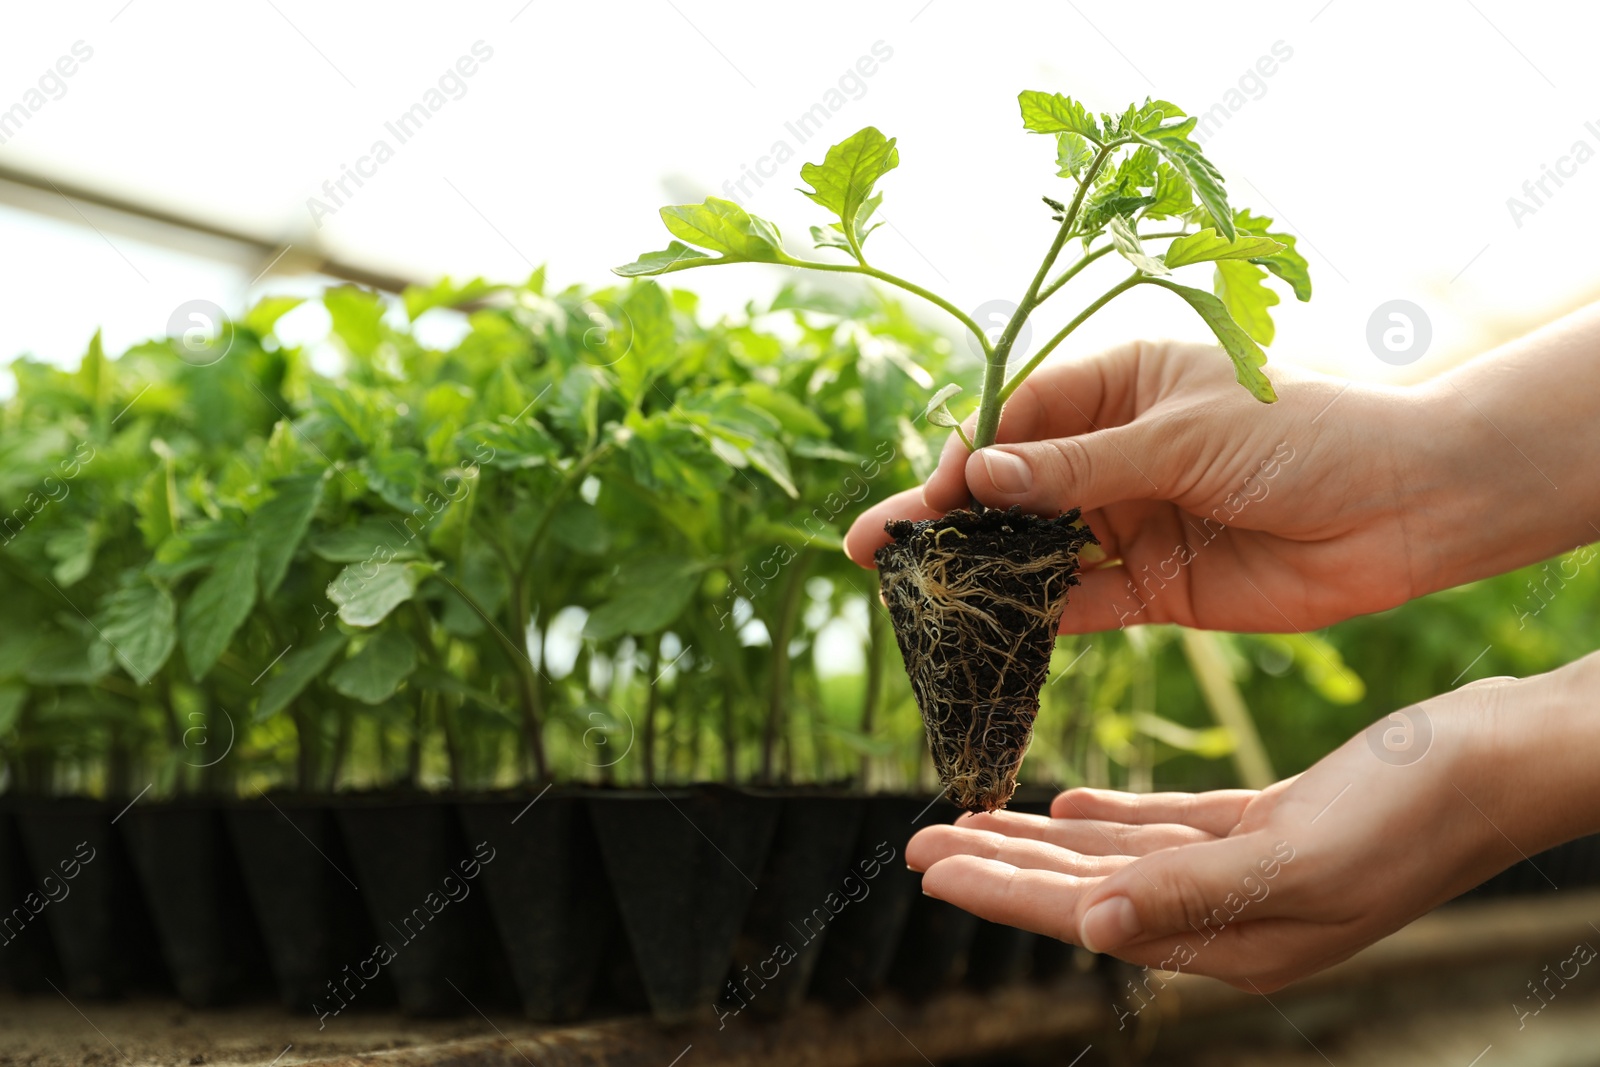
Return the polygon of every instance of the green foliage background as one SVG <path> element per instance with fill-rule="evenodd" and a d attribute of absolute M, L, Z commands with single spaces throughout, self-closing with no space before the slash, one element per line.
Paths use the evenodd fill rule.
<path fill-rule="evenodd" d="M 975 377 L 944 339 L 886 300 L 856 304 L 794 291 L 720 321 L 705 321 L 692 294 L 645 281 L 614 289 L 547 292 L 542 270 L 520 286 L 444 283 L 394 301 L 348 286 L 325 292 L 331 343 L 314 352 L 282 343 L 274 326 L 299 300 L 263 299 L 211 346 L 160 338 L 110 358 L 96 337 L 74 371 L 20 358 L 0 419 L 0 749 L 7 790 L 115 795 L 397 786 L 485 788 L 544 778 L 640 784 L 648 780 L 849 781 L 874 789 L 931 785 L 917 716 L 872 580 L 840 553 L 840 533 L 863 507 L 924 477 L 943 434 L 919 418 L 934 380 Z M 1373 718 L 1471 677 L 1543 670 L 1593 649 L 1600 578 L 1584 554 L 1312 634 L 1216 637 L 1278 774 L 1298 771 Z M 1217 726 L 1174 628 L 1142 628 L 1063 641 L 1023 781 L 1185 788 L 1233 784 L 1235 737 Z M 423 315 L 460 321 L 460 339 L 447 349 L 425 346 L 411 324 Z"/>

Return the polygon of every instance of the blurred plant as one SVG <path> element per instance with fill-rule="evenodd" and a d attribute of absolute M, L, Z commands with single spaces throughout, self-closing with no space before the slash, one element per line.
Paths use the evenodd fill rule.
<path fill-rule="evenodd" d="M 914 484 L 931 468 L 930 428 L 905 417 L 953 358 L 949 343 L 885 300 L 848 301 L 792 288 L 741 315 L 702 324 L 694 295 L 640 281 L 625 289 L 547 291 L 542 271 L 520 286 L 443 283 L 393 302 L 348 286 L 323 294 L 332 350 L 286 345 L 275 325 L 302 302 L 268 297 L 234 323 L 226 355 L 206 362 L 176 338 L 151 341 L 110 359 L 96 336 L 73 371 L 22 359 L 10 365 L 17 389 L 0 408 L 0 751 L 10 790 L 120 795 L 271 788 L 488 787 L 541 778 L 593 781 L 854 781 L 872 788 L 920 787 L 931 780 L 917 712 L 871 580 L 838 551 L 841 530 L 867 502 Z M 1061 640 L 1026 781 L 1201 788 L 1298 770 L 1379 714 L 1474 676 L 1542 670 L 1592 648 L 1600 569 L 1577 553 L 1550 566 L 1448 592 L 1316 635 L 1207 635 L 1199 673 L 1194 635 L 1157 627 Z M 422 343 L 413 323 L 456 324 L 459 340 L 441 349 Z M 1261 733 L 1253 770 L 1242 760 L 1252 719 Z"/>
<path fill-rule="evenodd" d="M 541 271 L 520 287 L 449 283 L 405 294 L 403 310 L 352 286 L 323 295 L 341 369 L 327 376 L 273 330 L 299 301 L 269 298 L 232 326 L 227 357 L 203 362 L 168 338 L 108 360 L 96 340 L 76 372 L 19 359 L 0 431 L 6 525 L 0 579 L 19 624 L 0 634 L 0 739 L 15 788 L 126 793 L 153 778 L 163 792 L 285 783 L 303 789 L 389 784 L 478 786 L 551 777 L 637 781 L 714 775 L 769 780 L 857 774 L 875 701 L 824 721 L 811 662 L 816 634 L 867 589 L 839 552 L 840 526 L 866 498 L 911 484 L 928 444 L 901 414 L 928 382 L 907 353 L 943 355 L 950 346 L 886 302 L 847 307 L 792 291 L 743 317 L 701 326 L 693 295 L 642 282 L 623 290 L 546 292 Z M 421 344 L 409 324 L 427 313 L 463 316 L 460 342 L 442 351 Z M 875 626 L 872 659 L 880 676 L 889 645 Z"/>

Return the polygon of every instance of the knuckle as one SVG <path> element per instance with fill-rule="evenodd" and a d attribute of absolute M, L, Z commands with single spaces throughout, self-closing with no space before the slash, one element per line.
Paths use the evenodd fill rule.
<path fill-rule="evenodd" d="M 1160 889 L 1154 896 L 1157 914 L 1152 917 L 1162 926 L 1174 932 L 1185 929 L 1201 930 L 1219 901 L 1210 901 L 1206 886 L 1202 885 L 1188 866 L 1169 861 L 1157 863 L 1158 877 L 1154 880 Z"/>
<path fill-rule="evenodd" d="M 1070 495 L 1081 491 L 1083 487 L 1092 484 L 1093 464 L 1089 451 L 1078 437 L 1059 438 L 1048 442 L 1050 450 L 1050 461 L 1053 467 L 1052 489 L 1058 493 Z"/>

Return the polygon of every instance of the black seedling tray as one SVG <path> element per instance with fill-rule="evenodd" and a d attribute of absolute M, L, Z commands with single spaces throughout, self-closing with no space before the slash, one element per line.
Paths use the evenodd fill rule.
<path fill-rule="evenodd" d="M 328 983 L 343 977 L 342 968 L 364 961 L 378 941 L 353 874 L 355 869 L 332 811 L 325 803 L 281 797 L 242 804 L 225 812 L 249 899 L 258 920 L 281 1002 L 292 1011 L 311 1011 L 318 999 L 331 1003 Z M 363 1001 L 377 1007 L 394 1004 L 395 995 L 386 973 L 380 972 L 362 992 Z"/>
<path fill-rule="evenodd" d="M 222 811 L 214 805 L 184 803 L 132 807 L 120 820 L 125 842 L 145 890 L 165 961 L 181 999 L 192 1007 L 212 1007 L 268 991 L 266 952 L 247 898 Z"/>
<path fill-rule="evenodd" d="M 921 997 L 960 981 L 982 988 L 1054 980 L 1085 965 L 1085 953 L 1057 941 L 985 922 L 919 893 L 921 877 L 904 867 L 905 844 L 916 829 L 955 818 L 954 806 L 924 797 L 702 787 L 632 790 L 562 789 L 470 796 L 407 793 L 167 803 L 18 798 L 0 800 L 0 925 L 0 982 L 17 992 L 90 999 L 176 992 L 193 1005 L 272 999 L 325 1018 L 398 1004 L 419 1015 L 459 1015 L 515 1008 L 545 1021 L 649 1011 L 664 1021 L 738 1022 L 787 1012 L 807 996 L 853 1005 L 888 985 Z M 1600 884 L 1600 836 L 1566 844 L 1518 864 L 1466 895 L 1467 899 Z M 1043 811 L 1032 799 L 1018 798 L 1017 810 Z"/>
<path fill-rule="evenodd" d="M 98 801 L 73 798 L 19 800 L 14 808 L 29 868 L 23 883 L 42 887 L 47 876 L 64 876 L 63 862 L 75 873 L 64 897 L 45 906 L 33 922 L 44 922 L 60 965 L 67 996 L 103 1000 L 133 993 L 169 991 L 171 985 L 140 881 L 135 874 L 116 822 L 122 817 L 122 808 Z"/>
<path fill-rule="evenodd" d="M 679 1022 L 710 1013 L 720 995 L 735 943 L 757 884 L 779 818 L 779 799 L 721 787 L 596 794 L 588 800 L 604 861 L 653 1013 L 662 1021 Z"/>
<path fill-rule="evenodd" d="M 550 791 L 546 793 L 463 801 L 458 810 L 470 841 L 491 843 L 498 853 L 493 863 L 484 866 L 481 878 L 493 918 L 512 970 L 525 1014 L 534 1020 L 554 1022 L 572 1019 L 583 1013 L 604 962 L 601 950 L 620 922 L 607 885 L 594 830 L 582 791 Z"/>
<path fill-rule="evenodd" d="M 469 841 L 459 824 L 453 799 L 404 794 L 397 797 L 365 797 L 342 803 L 335 810 L 377 940 L 372 952 L 333 977 L 342 1003 L 364 1003 L 372 971 L 386 972 L 405 1011 L 418 1016 L 455 1015 L 467 1011 L 510 1006 L 515 1000 L 510 972 L 490 916 L 482 876 L 501 857 L 501 849 L 489 841 Z"/>

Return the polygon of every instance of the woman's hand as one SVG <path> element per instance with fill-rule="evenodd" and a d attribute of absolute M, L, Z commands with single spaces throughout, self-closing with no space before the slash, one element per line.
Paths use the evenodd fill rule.
<path fill-rule="evenodd" d="M 1256 632 L 1313 629 L 1350 616 L 1391 607 L 1431 587 L 1429 544 L 1411 507 L 1419 452 L 1410 445 L 1416 417 L 1401 391 L 1349 386 L 1284 368 L 1273 369 L 1280 401 L 1264 406 L 1238 387 L 1226 359 L 1213 348 L 1188 344 L 1130 344 L 1092 358 L 1046 367 L 1025 381 L 1004 409 L 997 446 L 970 455 L 954 434 L 926 487 L 890 498 L 863 513 L 847 535 L 847 551 L 858 563 L 869 566 L 888 518 L 925 518 L 978 501 L 1050 515 L 1078 506 L 1109 557 L 1124 566 L 1086 570 L 1063 627 L 1081 633 L 1152 621 Z"/>
<path fill-rule="evenodd" d="M 1021 927 L 1155 968 L 1214 976 L 1242 989 L 1266 993 L 1339 961 L 1520 859 L 1600 827 L 1600 786 L 1587 763 L 1600 740 L 1600 716 L 1593 715 L 1600 655 L 1528 680 L 1485 679 L 1380 721 L 1302 774 L 1261 791 L 1135 795 L 1079 788 L 1056 797 L 1050 818 L 1005 812 L 970 816 L 919 832 L 907 847 L 907 863 L 924 874 L 923 891 L 994 921 Z"/>
<path fill-rule="evenodd" d="M 1279 402 L 1263 406 L 1236 384 L 1226 358 L 1213 347 L 1174 343 L 1138 343 L 1039 370 L 1023 383 L 1004 408 L 997 446 L 970 454 L 953 434 L 927 486 L 896 495 L 865 511 L 848 532 L 845 549 L 857 563 L 870 567 L 889 518 L 929 518 L 978 501 L 1051 515 L 1077 506 L 1115 565 L 1086 570 L 1062 624 L 1067 632 L 1090 632 L 1152 621 L 1237 631 L 1304 631 L 1401 603 L 1412 597 L 1544 559 L 1600 536 L 1600 471 L 1594 397 L 1600 393 L 1600 308 L 1599 303 L 1421 386 L 1402 389 L 1347 384 L 1280 365 L 1271 368 Z"/>

